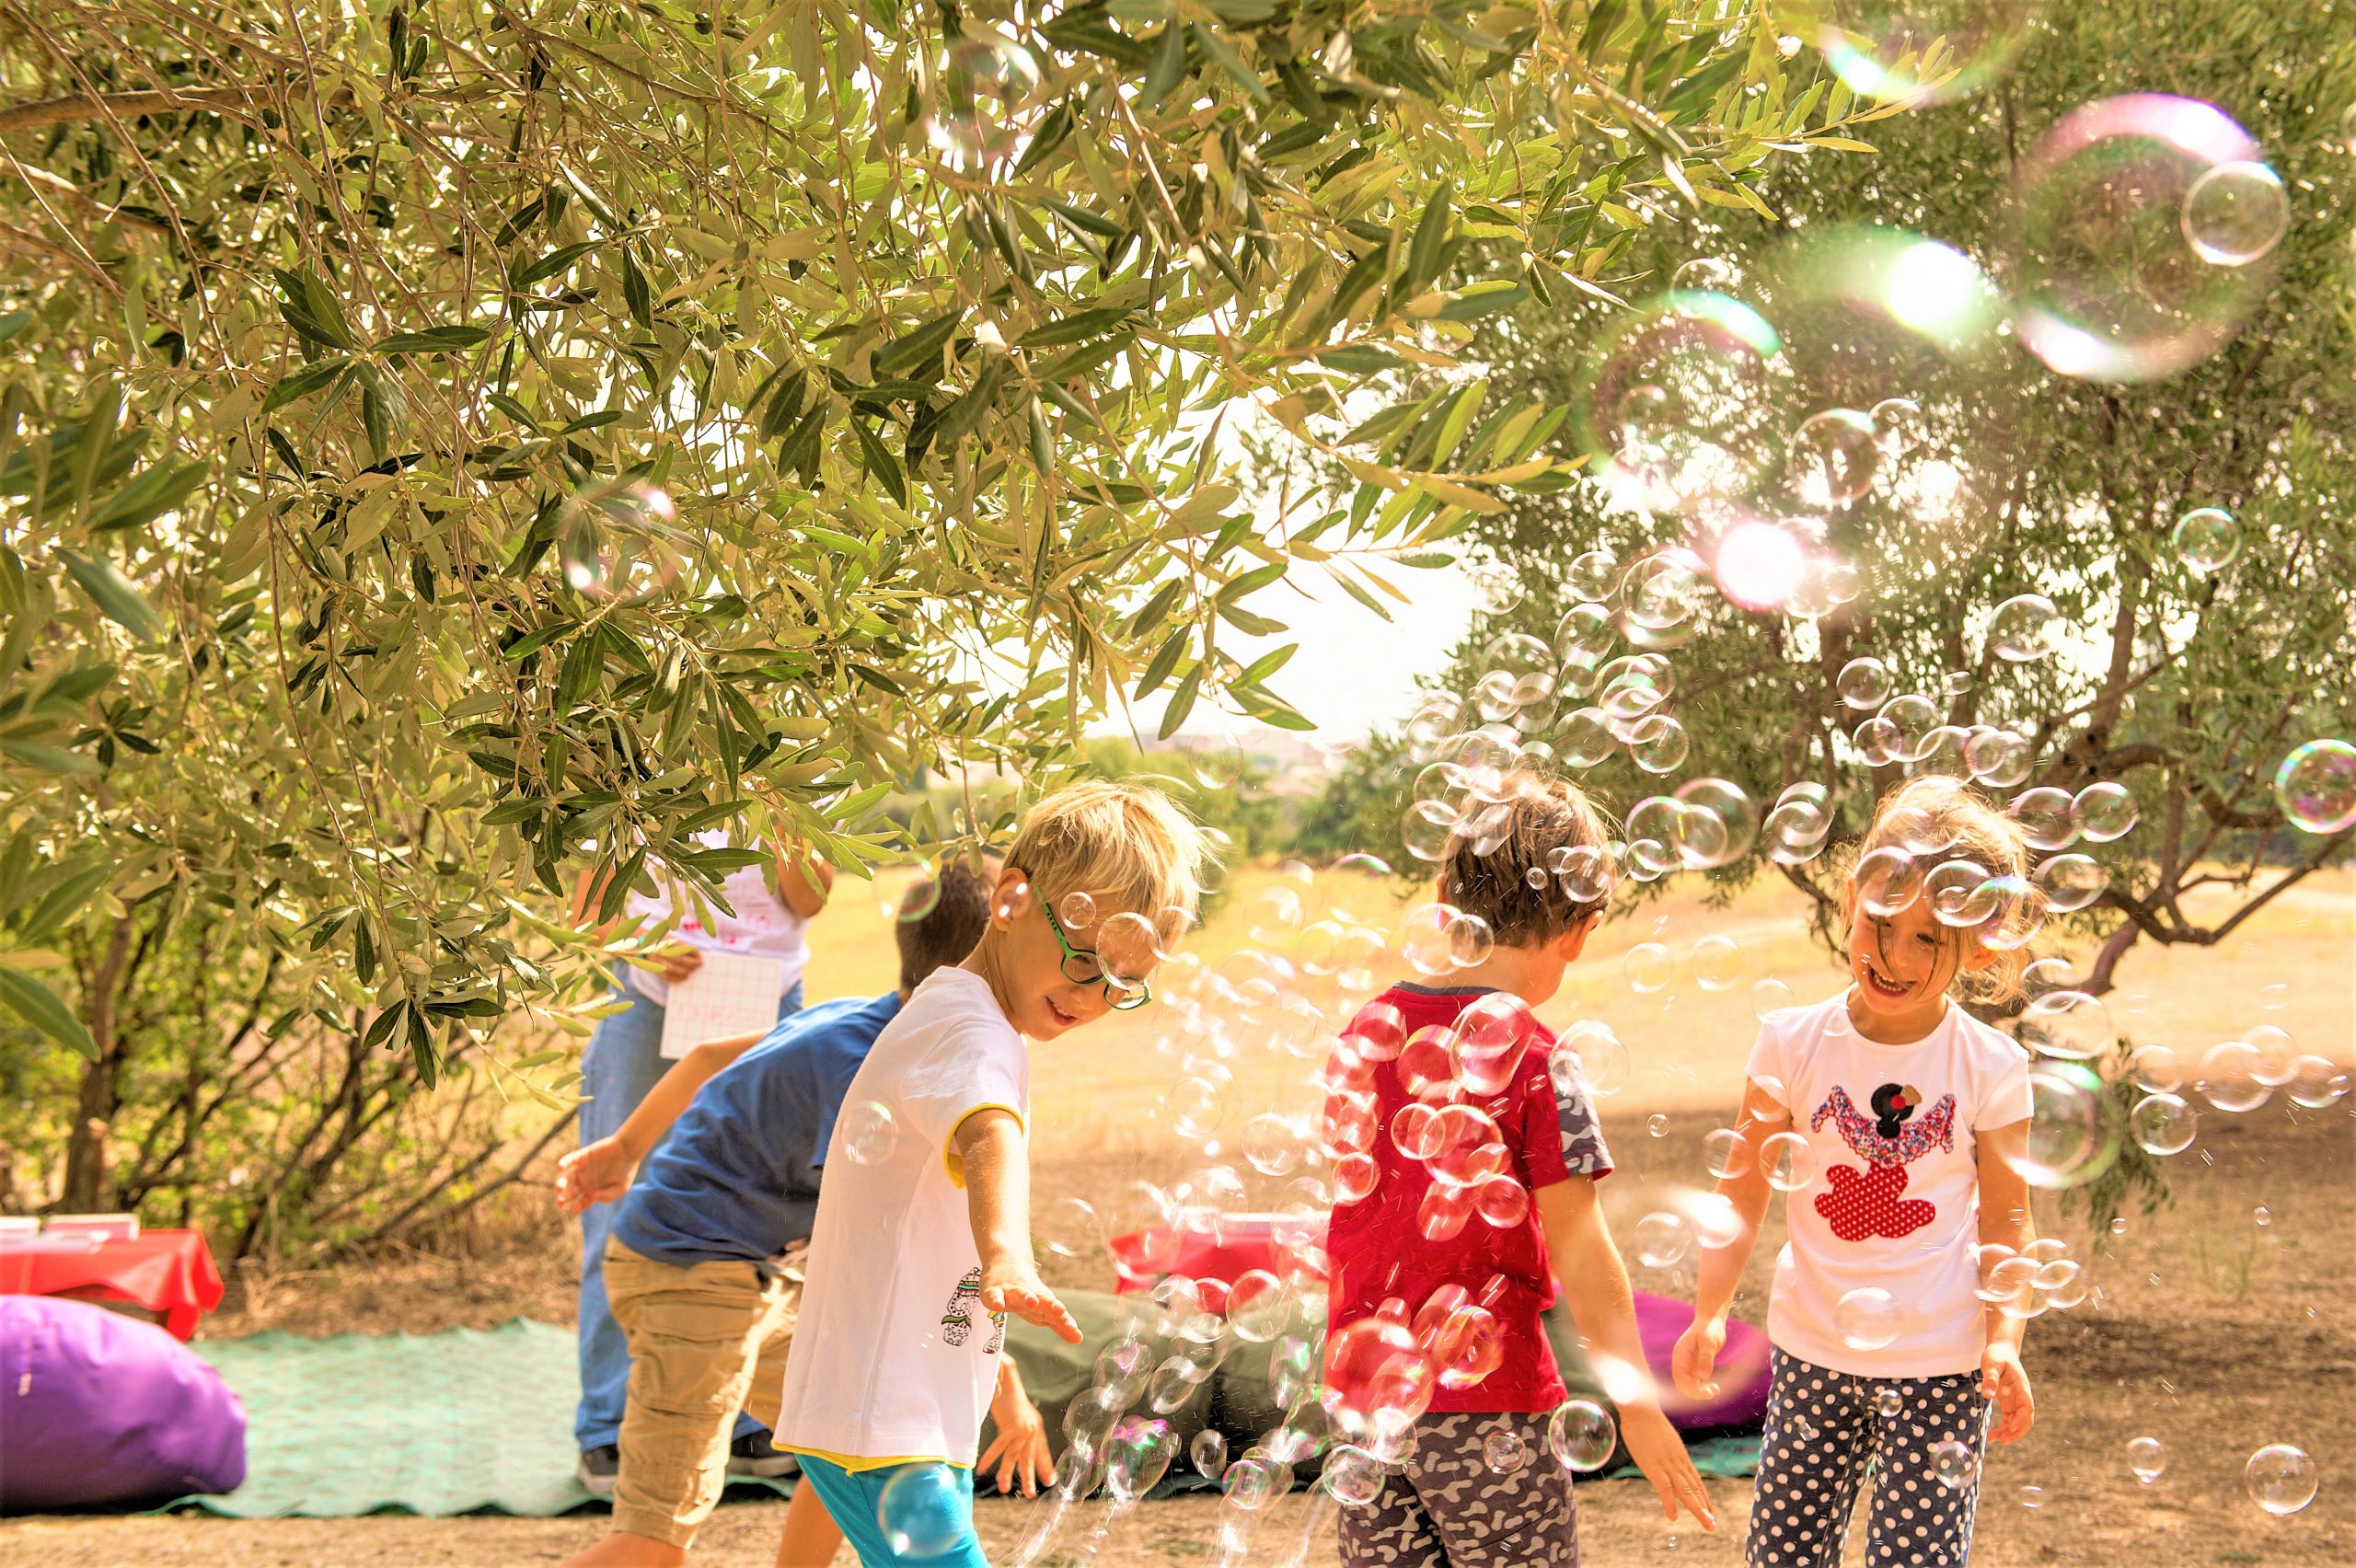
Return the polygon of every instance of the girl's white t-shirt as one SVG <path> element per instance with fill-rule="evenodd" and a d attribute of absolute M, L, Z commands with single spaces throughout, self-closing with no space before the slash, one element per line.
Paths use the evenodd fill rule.
<path fill-rule="evenodd" d="M 679 915 L 675 939 L 692 947 L 775 957 L 781 961 L 780 997 L 803 976 L 809 957 L 806 919 L 788 906 L 770 885 L 768 866 L 756 865 L 738 869 L 723 879 L 722 888 L 733 914 L 710 906 L 715 926 L 708 929 L 699 917 L 692 901 L 675 904 L 673 884 L 658 876 L 655 896 L 631 892 L 623 906 L 626 916 L 643 919 L 649 930 Z M 667 1003 L 670 984 L 659 974 L 624 965 L 629 985 L 657 1004 Z M 729 841 L 724 832 L 696 835 L 698 842 L 708 847 L 726 847 Z"/>
<path fill-rule="evenodd" d="M 1939 1377 L 1977 1370 L 1985 1346 L 1985 1305 L 1978 1297 L 1979 1190 L 1975 1132 L 2025 1121 L 2032 1114 L 2027 1055 L 2015 1041 L 1952 1005 L 1932 1034 L 1903 1045 L 1873 1043 L 1854 1030 L 1844 993 L 1817 1005 L 1772 1012 L 1763 1020 L 1746 1073 L 1790 1109 L 1790 1130 L 1809 1139 L 1815 1173 L 1786 1198 L 1788 1239 L 1777 1260 L 1769 1311 L 1769 1338 L 1788 1355 L 1842 1373 L 1877 1378 Z M 1885 1292 L 1888 1298 L 1859 1297 L 1844 1312 L 1843 1298 L 1860 1289 Z"/>
<path fill-rule="evenodd" d="M 979 1307 L 981 1271 L 963 1177 L 951 1140 L 962 1122 L 985 1108 L 1005 1108 L 1028 1127 L 1028 1059 L 1025 1045 L 980 975 L 944 967 L 922 982 L 878 1038 L 849 1086 L 829 1145 L 775 1441 L 779 1447 L 827 1458 L 852 1470 L 926 1459 L 970 1468 L 996 1380 L 1005 1318 Z M 884 1158 L 862 1162 L 842 1149 L 846 1130 L 866 1120 L 852 1112 L 868 1101 L 888 1110 L 897 1133 Z"/>

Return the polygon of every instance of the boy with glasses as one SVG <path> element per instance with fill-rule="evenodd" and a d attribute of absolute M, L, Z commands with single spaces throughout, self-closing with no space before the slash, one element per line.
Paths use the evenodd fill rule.
<path fill-rule="evenodd" d="M 804 1476 L 867 1567 L 988 1568 L 971 1525 L 972 1468 L 1011 1311 L 1076 1343 L 1080 1329 L 1038 1275 L 1029 1234 L 1027 1039 L 1042 1043 L 1148 997 L 1147 974 L 1194 911 L 1206 848 L 1203 832 L 1158 792 L 1133 786 L 1085 781 L 1054 792 L 1026 813 L 993 894 L 988 928 L 964 964 L 932 974 L 878 1039 L 847 1093 L 849 1104 L 879 1107 L 894 1135 L 870 1141 L 863 1164 L 830 1152 L 807 1265 L 798 1339 L 811 1352 L 788 1360 L 776 1444 L 800 1456 Z M 895 1551 L 891 1536 L 925 1541 Z M 894 1517 L 904 1505 L 924 1517 Z"/>

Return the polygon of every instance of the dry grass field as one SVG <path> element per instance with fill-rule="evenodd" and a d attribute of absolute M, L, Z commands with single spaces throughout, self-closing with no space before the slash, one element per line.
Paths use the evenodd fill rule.
<path fill-rule="evenodd" d="M 2202 1111 L 2200 1142 L 2166 1164 L 2175 1200 L 2096 1249 L 2085 1221 L 2046 1194 L 2039 1228 L 2068 1239 L 2099 1287 L 2085 1306 L 2031 1325 L 2027 1357 L 2040 1403 L 2036 1431 L 1987 1463 L 1976 1568 L 2131 1562 L 2142 1568 L 2239 1563 L 2312 1568 L 2356 1563 L 2356 1098 L 2306 1111 L 2280 1096 L 2246 1115 Z M 1603 1191 L 1621 1239 L 1670 1187 L 1703 1185 L 1700 1140 L 1731 1111 L 1752 1032 L 1751 986 L 1772 977 L 1804 1000 L 1830 994 L 1843 977 L 1807 934 L 1796 894 L 1763 883 L 1716 907 L 1680 892 L 1606 926 L 1546 1018 L 1604 1020 L 1630 1047 L 1626 1079 L 1601 1105 L 1619 1168 Z M 2356 1064 L 2356 872 L 2310 878 L 2214 951 L 2135 951 L 2109 1003 L 2121 1033 L 2196 1055 L 2263 1022 L 2287 1029 L 2304 1050 Z M 0 1523 L 0 1561 L 44 1567 L 464 1564 L 479 1568 L 555 1562 L 601 1531 L 598 1515 L 567 1518 L 227 1522 L 205 1518 L 31 1519 Z M 1077 1195 L 1102 1204 L 1135 1178 L 1169 1182 L 1207 1162 L 1202 1138 L 1181 1140 L 1160 1102 L 1178 1074 L 1163 1009 L 1150 1007 L 1039 1051 L 1033 1061 L 1037 1203 Z M 552 1225 L 539 1248 L 383 1262 L 260 1288 L 208 1332 L 422 1329 L 570 1315 L 572 1255 Z M 1665 1527 L 1641 1482 L 1581 1483 L 1586 1556 L 1590 1563 L 1738 1563 L 1749 1483 L 1715 1481 L 1719 1532 Z M 886 886 L 847 885 L 814 931 L 813 997 L 884 989 L 893 977 Z M 1203 1562 L 1214 1535 L 1213 1503 L 1195 1497 L 1146 1506 L 1118 1524 L 1093 1561 L 1111 1568 Z M 1258 1110 L 1300 1103 L 1308 1062 L 1243 1043 L 1212 1137 L 1230 1162 L 1242 1124 Z M 2321 1466 L 2321 1495 L 2304 1512 L 2277 1519 L 2245 1496 L 2241 1468 L 2254 1449 L 2295 1442 Z M 747 1567 L 770 1561 L 777 1506 L 727 1506 L 710 1526 L 697 1560 Z M 1252 895 L 1276 874 L 1257 867 L 1237 872 L 1225 908 L 1191 946 L 1214 966 L 1245 945 Z M 1742 972 L 1726 990 L 1703 990 L 1683 961 L 1696 940 L 1715 932 L 1737 940 Z M 1679 964 L 1668 989 L 1638 995 L 1623 973 L 1627 950 L 1643 940 L 1666 943 Z M 1322 882 L 1312 895 L 1388 924 L 1405 904 L 1376 884 Z M 2164 1442 L 2169 1468 L 2150 1486 L 2129 1472 L 2124 1444 L 2141 1435 Z M 1003 1546 L 1023 1528 L 1025 1505 L 991 1501 L 980 1508 L 985 1540 Z M 1086 1258 L 1057 1262 L 1064 1283 L 1103 1286 L 1103 1265 Z M 1761 1313 L 1772 1234 L 1748 1281 L 1746 1316 Z M 1638 1269 L 1639 1287 L 1676 1296 L 1691 1277 Z M 1256 1562 L 1276 1562 L 1291 1514 L 1273 1521 Z M 1308 1555 L 1307 1568 L 1332 1564 L 1330 1535 Z M 1281 1185 L 1246 1171 L 1256 1199 Z"/>

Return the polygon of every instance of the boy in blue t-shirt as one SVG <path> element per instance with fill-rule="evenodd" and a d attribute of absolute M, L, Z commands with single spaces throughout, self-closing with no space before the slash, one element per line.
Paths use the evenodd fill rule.
<path fill-rule="evenodd" d="M 678 1563 L 724 1486 L 738 1410 L 772 1427 L 802 1290 L 800 1257 L 813 1228 L 822 1163 L 848 1088 L 872 1046 L 919 981 L 970 952 L 988 921 L 986 882 L 954 863 L 907 895 L 896 928 L 901 957 L 900 988 L 879 997 L 823 1002 L 783 1020 L 766 1034 L 706 1043 L 674 1066 L 618 1131 L 568 1156 L 559 1165 L 559 1199 L 572 1210 L 621 1198 L 602 1262 L 609 1300 L 628 1340 L 632 1362 L 615 1463 L 613 1531 L 570 1565 Z M 1019 1473 L 1030 1491 L 1049 1468 L 1044 1428 L 1009 1360 L 994 1405 L 1002 1437 L 989 1459 L 1001 1462 L 1001 1485 Z M 806 1487 L 789 1508 L 781 1563 L 827 1563 L 841 1538 Z"/>

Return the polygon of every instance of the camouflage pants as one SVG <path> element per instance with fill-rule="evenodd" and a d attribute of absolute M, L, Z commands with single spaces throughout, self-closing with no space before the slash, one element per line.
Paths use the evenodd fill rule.
<path fill-rule="evenodd" d="M 1367 1507 L 1343 1507 L 1338 1519 L 1343 1568 L 1576 1568 L 1580 1557 L 1570 1473 L 1548 1453 L 1545 1413 L 1464 1412 L 1428 1418 L 1418 1426 L 1416 1446 L 1403 1472 L 1390 1477 L 1381 1493 Z M 1484 1450 L 1492 1435 L 1508 1430 L 1520 1437 L 1521 1462 L 1505 1474 L 1492 1470 Z"/>

